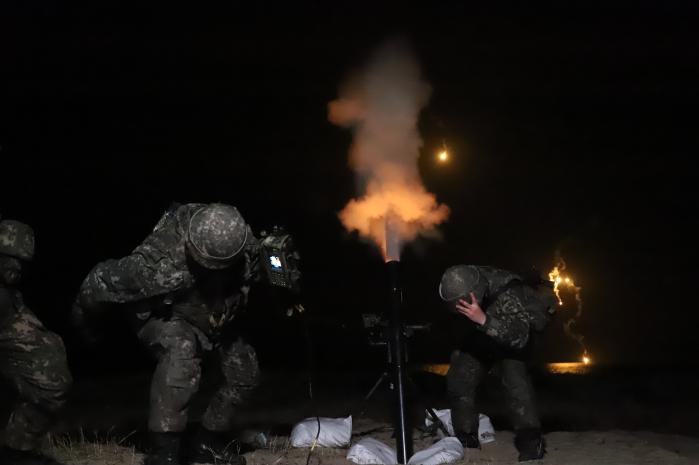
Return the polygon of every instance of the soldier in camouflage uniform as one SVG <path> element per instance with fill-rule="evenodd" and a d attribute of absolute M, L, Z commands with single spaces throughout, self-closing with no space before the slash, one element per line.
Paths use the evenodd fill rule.
<path fill-rule="evenodd" d="M 39 453 L 38 448 L 42 438 L 55 418 L 57 411 L 64 405 L 72 380 L 67 366 L 65 350 L 61 338 L 45 328 L 23 301 L 22 295 L 16 287 L 21 277 L 23 263 L 32 260 L 34 253 L 34 234 L 32 229 L 25 224 L 11 220 L 2 220 L 0 224 L 0 375 L 10 381 L 18 391 L 18 403 L 11 415 L 5 431 L 5 445 L 0 451 L 0 465 L 38 464 L 55 465 L 55 461 Z"/>
<path fill-rule="evenodd" d="M 450 369 L 447 375 L 447 388 L 452 410 L 452 419 L 456 435 L 466 447 L 480 447 L 478 439 L 478 415 L 475 405 L 476 389 L 491 368 L 501 379 L 505 392 L 512 422 L 516 433 L 515 444 L 520 453 L 519 461 L 539 459 L 544 456 L 544 444 L 540 430 L 541 426 L 535 406 L 534 397 L 525 362 L 527 357 L 531 333 L 538 324 L 541 315 L 534 315 L 527 309 L 520 277 L 512 273 L 488 267 L 460 265 L 449 268 L 443 275 L 439 289 L 440 296 L 455 313 L 466 318 L 461 346 L 452 353 Z"/>
<path fill-rule="evenodd" d="M 217 355 L 224 382 L 213 396 L 203 417 L 201 428 L 187 458 L 191 463 L 244 464 L 245 458 L 225 449 L 224 433 L 228 431 L 235 408 L 258 383 L 259 369 L 255 351 L 235 331 L 234 318 L 244 307 L 251 284 L 258 278 L 258 242 L 236 208 L 222 204 L 186 204 L 173 206 L 160 220 L 150 235 L 129 256 L 116 260 L 108 260 L 95 266 L 83 282 L 74 311 L 78 320 L 98 317 L 100 312 L 116 305 L 127 306 L 136 324 L 139 339 L 151 350 L 157 360 L 150 391 L 149 430 L 151 434 L 151 451 L 146 462 L 150 465 L 180 464 L 180 437 L 186 426 L 190 401 L 199 388 L 202 358 L 212 353 Z"/>

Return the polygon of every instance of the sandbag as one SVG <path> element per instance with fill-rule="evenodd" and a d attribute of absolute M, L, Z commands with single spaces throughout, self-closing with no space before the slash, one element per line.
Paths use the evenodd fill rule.
<path fill-rule="evenodd" d="M 436 415 L 439 420 L 444 424 L 450 436 L 454 436 L 455 434 L 451 418 L 451 413 L 450 409 L 440 409 L 442 410 L 433 409 L 433 411 Z M 428 427 L 432 426 L 434 422 L 430 415 L 426 413 L 425 424 Z M 439 428 L 438 433 L 442 438 L 445 434 Z"/>
<path fill-rule="evenodd" d="M 479 414 L 479 422 L 478 437 L 481 444 L 484 444 L 495 441 L 495 435 L 492 423 L 489 417 L 483 414 Z M 454 436 L 454 430 L 452 422 L 450 409 L 443 409 L 441 410 L 434 410 L 435 414 L 443 423 L 451 436 Z M 426 415 L 425 424 L 428 427 L 433 424 L 432 418 L 428 415 Z M 444 436 L 442 431 L 438 429 L 438 434 L 442 437 Z"/>
<path fill-rule="evenodd" d="M 454 463 L 459 461 L 464 455 L 464 448 L 460 441 L 454 437 L 447 437 L 442 439 L 428 448 L 414 454 L 408 461 L 408 465 L 434 465 Z"/>
<path fill-rule="evenodd" d="M 382 442 L 372 438 L 363 438 L 351 447 L 346 458 L 351 462 L 362 465 L 392 465 L 397 463 L 397 454 L 395 450 Z"/>
<path fill-rule="evenodd" d="M 314 417 L 308 418 L 295 425 L 291 433 L 290 441 L 292 446 L 297 448 L 310 447 L 314 444 L 317 435 L 318 438 L 316 446 L 323 447 L 345 447 L 349 445 L 351 439 L 352 429 L 352 416 L 345 418 L 320 418 L 320 434 L 318 434 L 318 418 Z"/>
<path fill-rule="evenodd" d="M 481 444 L 489 443 L 495 441 L 495 432 L 491 421 L 489 417 L 483 414 L 479 414 L 479 422 L 478 437 Z"/>

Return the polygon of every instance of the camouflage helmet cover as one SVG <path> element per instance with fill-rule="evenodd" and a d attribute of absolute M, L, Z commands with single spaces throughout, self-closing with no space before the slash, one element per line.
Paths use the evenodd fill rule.
<path fill-rule="evenodd" d="M 473 291 L 478 301 L 482 301 L 487 288 L 487 280 L 480 271 L 478 267 L 470 265 L 457 265 L 449 268 L 443 274 L 439 287 L 439 294 L 442 300 L 449 302 L 453 302 L 461 298 L 467 297 Z"/>
<path fill-rule="evenodd" d="M 188 227 L 186 245 L 193 259 L 202 266 L 209 269 L 222 269 L 231 265 L 243 249 L 247 239 L 248 228 L 242 216 L 236 208 L 230 205 L 214 203 L 203 207 L 195 212 L 190 219 Z"/>
<path fill-rule="evenodd" d="M 0 223 L 0 254 L 13 257 L 26 261 L 32 261 L 35 251 L 35 239 L 33 229 L 28 225 L 18 221 L 12 220 L 2 220 Z"/>

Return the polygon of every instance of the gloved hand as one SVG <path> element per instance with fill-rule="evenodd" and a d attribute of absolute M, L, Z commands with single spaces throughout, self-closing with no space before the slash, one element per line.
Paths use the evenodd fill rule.
<path fill-rule="evenodd" d="M 92 310 L 98 306 L 99 304 L 94 300 L 93 295 L 91 291 L 87 290 L 83 286 L 79 292 L 75 303 L 84 309 L 88 310 Z"/>

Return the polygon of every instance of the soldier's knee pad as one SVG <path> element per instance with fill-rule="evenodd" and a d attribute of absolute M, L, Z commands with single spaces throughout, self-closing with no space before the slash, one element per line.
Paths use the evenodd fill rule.
<path fill-rule="evenodd" d="M 158 338 L 161 349 L 160 363 L 164 365 L 165 383 L 168 386 L 186 389 L 197 389 L 201 376 L 201 372 L 198 343 L 195 333 L 182 322 L 176 321 L 164 326 Z"/>
<path fill-rule="evenodd" d="M 528 389 L 529 385 L 529 377 L 528 372 L 524 363 L 519 361 L 503 361 L 501 368 L 501 380 L 505 388 L 512 390 L 523 389 Z"/>
<path fill-rule="evenodd" d="M 471 397 L 475 396 L 476 388 L 477 390 L 478 379 L 467 376 L 461 376 L 461 373 L 449 373 L 446 380 L 446 389 L 448 397 L 452 398 Z"/>
<path fill-rule="evenodd" d="M 52 390 L 45 390 L 39 402 L 44 409 L 51 412 L 56 412 L 65 406 L 68 398 L 67 395 L 72 385 L 72 379 L 69 379 L 67 382 L 56 384 Z"/>
<path fill-rule="evenodd" d="M 178 321 L 168 323 L 163 327 L 158 337 L 158 341 L 164 352 L 172 358 L 186 360 L 195 358 L 199 352 L 197 336 L 192 329 L 185 323 Z"/>
<path fill-rule="evenodd" d="M 252 390 L 259 385 L 259 369 L 250 367 L 250 370 L 224 370 L 225 384 L 230 387 L 240 391 L 247 391 Z"/>
<path fill-rule="evenodd" d="M 179 359 L 168 365 L 165 375 L 165 382 L 167 386 L 196 391 L 198 388 L 201 377 L 201 369 L 199 360 L 195 359 L 191 359 L 187 360 Z"/>
<path fill-rule="evenodd" d="M 447 393 L 453 397 L 475 395 L 475 391 L 482 378 L 483 372 L 483 368 L 481 362 L 469 353 L 456 350 L 451 354 L 450 367 L 446 377 L 447 387 Z"/>
<path fill-rule="evenodd" d="M 31 383 L 37 388 L 35 394 L 43 408 L 50 411 L 59 410 L 66 402 L 68 392 L 72 386 L 73 380 L 68 367 L 64 345 L 62 339 L 54 333 L 49 332 L 41 335 L 40 339 L 44 345 L 35 355 L 35 372 L 31 374 Z"/>
<path fill-rule="evenodd" d="M 448 398 L 455 400 L 460 398 L 464 397 L 465 391 L 464 387 L 459 385 L 459 383 L 455 382 L 451 383 L 447 381 L 447 387 L 446 391 Z"/>
<path fill-rule="evenodd" d="M 228 385 L 250 390 L 259 384 L 260 372 L 259 365 L 256 353 L 252 346 L 245 344 L 238 344 L 235 349 L 228 352 L 222 357 L 221 364 L 221 369 Z"/>

